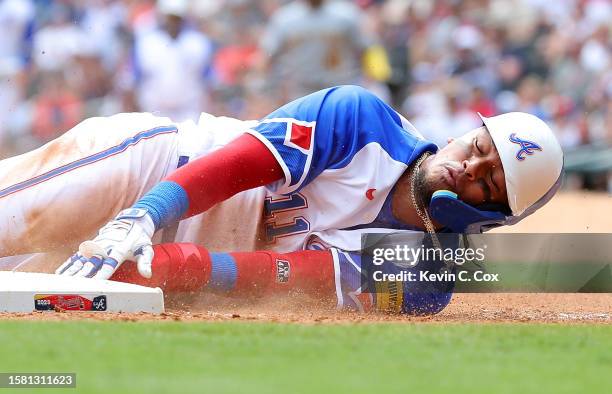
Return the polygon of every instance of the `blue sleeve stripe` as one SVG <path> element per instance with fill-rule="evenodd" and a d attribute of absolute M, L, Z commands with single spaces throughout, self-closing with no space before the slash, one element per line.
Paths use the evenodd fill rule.
<path fill-rule="evenodd" d="M 69 163 L 53 169 L 47 172 L 21 182 L 12 185 L 4 189 L 0 190 L 0 199 L 9 195 L 29 188 L 82 167 L 96 163 L 122 153 L 143 141 L 149 140 L 158 136 L 177 133 L 178 131 L 177 126 L 159 126 L 139 133 L 123 141 L 118 145 L 109 148 L 89 156 L 84 157 Z"/>
<path fill-rule="evenodd" d="M 132 208 L 146 209 L 153 220 L 156 230 L 178 222 L 189 207 L 189 200 L 186 191 L 177 183 L 170 181 L 162 181 L 142 197 Z"/>
<path fill-rule="evenodd" d="M 224 253 L 211 253 L 211 274 L 208 286 L 210 289 L 224 292 L 231 291 L 235 286 L 237 278 L 237 267 L 234 259 L 230 254 Z"/>

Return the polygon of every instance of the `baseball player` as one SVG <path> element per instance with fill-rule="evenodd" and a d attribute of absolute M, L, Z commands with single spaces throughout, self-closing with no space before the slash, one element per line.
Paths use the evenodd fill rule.
<path fill-rule="evenodd" d="M 276 253 L 295 253 L 300 250 L 317 248 L 336 251 L 333 266 L 337 283 L 352 282 L 347 267 L 359 271 L 359 261 L 352 253 L 360 249 L 360 234 L 374 229 L 436 232 L 440 231 L 473 232 L 519 221 L 549 200 L 558 188 L 562 169 L 562 152 L 551 131 L 544 122 L 528 114 L 514 113 L 483 119 L 483 126 L 450 143 L 442 151 L 422 138 L 410 123 L 369 92 L 356 86 L 342 86 L 321 91 L 289 103 L 260 121 L 240 125 L 229 143 L 211 144 L 199 152 L 211 152 L 193 160 L 198 155 L 181 155 L 177 142 L 182 138 L 170 138 L 158 147 L 167 154 L 140 152 L 139 158 L 153 162 L 134 171 L 130 162 L 118 171 L 122 176 L 113 177 L 100 172 L 95 183 L 70 181 L 71 185 L 66 192 L 87 206 L 76 219 L 65 210 L 51 219 L 65 221 L 53 229 L 62 233 L 88 233 L 94 220 L 108 215 L 108 207 L 131 206 L 102 228 L 93 240 L 82 243 L 77 253 L 58 269 L 59 274 L 107 278 L 127 259 L 136 260 L 139 273 L 145 277 L 152 277 L 153 235 L 161 230 L 165 232 L 179 220 L 202 215 L 196 224 L 178 231 L 176 239 L 192 241 L 214 250 L 253 250 L 262 246 Z M 156 123 L 145 136 L 132 136 L 130 142 L 119 144 L 117 156 L 138 148 L 140 141 L 182 134 L 183 124 L 163 129 Z M 229 255 L 220 266 L 213 265 L 211 270 L 228 276 L 222 282 L 231 287 L 233 278 L 240 277 L 235 260 Z M 15 186 L 0 189 L 0 198 L 43 185 L 46 179 L 26 179 Z M 142 180 L 149 172 L 160 172 L 147 179 L 164 178 L 141 198 L 133 197 L 151 186 Z M 133 194 L 125 184 L 126 172 L 132 172 L 140 189 Z M 451 297 L 444 293 L 439 305 L 428 312 L 433 313 L 443 308 Z M 73 165 L 60 171 L 59 177 L 84 168 Z M 237 224 L 228 232 L 219 229 L 227 222 Z M 226 130 L 214 127 L 215 120 L 211 118 L 212 135 Z M 190 141 L 186 147 L 202 146 L 201 142 Z M 336 286 L 337 295 L 350 293 Z M 117 203 L 114 192 L 123 197 Z M 201 134 L 194 139 L 209 139 Z M 197 129 L 207 123 L 200 120 Z"/>

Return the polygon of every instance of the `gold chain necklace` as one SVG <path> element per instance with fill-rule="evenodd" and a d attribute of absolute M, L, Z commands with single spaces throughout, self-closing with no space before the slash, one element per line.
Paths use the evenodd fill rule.
<path fill-rule="evenodd" d="M 418 215 L 424 224 L 426 231 L 430 234 L 434 248 L 441 250 L 443 252 L 441 245 L 435 230 L 434 226 L 427 210 L 424 206 L 424 203 L 422 208 L 419 200 L 417 200 L 416 193 L 416 181 L 421 164 L 431 155 L 431 152 L 424 152 L 422 156 L 417 160 L 412 170 L 410 181 L 410 189 L 412 203 Z M 454 260 L 450 260 L 443 254 L 442 260 L 443 264 L 439 272 L 452 272 Z"/>
<path fill-rule="evenodd" d="M 426 209 L 421 207 L 420 201 L 417 201 L 416 192 L 416 181 L 418 174 L 420 166 L 431 154 L 431 152 L 424 152 L 421 156 L 416 162 L 412 170 L 410 181 L 410 187 L 411 199 L 418 216 L 419 216 L 423 223 L 427 232 L 431 235 L 433 244 L 436 249 L 441 249 L 441 245 L 436 234 L 435 228 L 432 222 Z"/>

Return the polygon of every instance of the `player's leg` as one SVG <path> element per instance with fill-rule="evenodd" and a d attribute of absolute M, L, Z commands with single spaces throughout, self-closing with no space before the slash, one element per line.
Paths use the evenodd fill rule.
<path fill-rule="evenodd" d="M 177 128 L 166 118 L 156 118 L 149 114 L 121 114 L 106 118 L 92 118 L 84 121 L 59 138 L 34 151 L 15 157 L 0 162 L 0 257 L 30 253 L 64 250 L 68 253 L 74 251 L 80 241 L 94 235 L 95 231 L 122 209 L 131 205 L 140 196 L 165 176 L 178 158 L 176 151 Z M 54 266 L 61 262 L 53 261 Z"/>

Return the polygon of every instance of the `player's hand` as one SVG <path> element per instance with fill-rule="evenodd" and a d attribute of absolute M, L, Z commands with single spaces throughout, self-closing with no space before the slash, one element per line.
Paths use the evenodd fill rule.
<path fill-rule="evenodd" d="M 146 211 L 141 209 L 128 209 L 121 212 L 117 217 L 102 228 L 95 239 L 83 242 L 80 246 L 78 251 L 56 270 L 56 274 L 68 276 L 79 276 L 100 279 L 109 279 L 118 267 L 126 260 L 136 260 L 138 271 L 143 277 L 148 278 L 152 277 L 151 266 L 153 255 L 151 240 L 155 230 L 153 221 Z"/>

